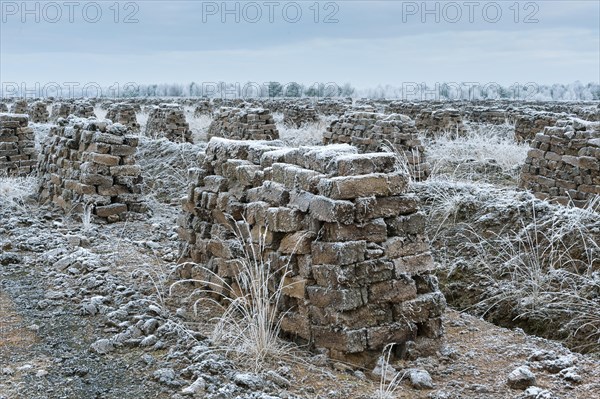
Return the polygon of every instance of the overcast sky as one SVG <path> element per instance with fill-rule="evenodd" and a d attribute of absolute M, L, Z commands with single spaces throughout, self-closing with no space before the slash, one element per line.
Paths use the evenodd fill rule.
<path fill-rule="evenodd" d="M 404 82 L 497 82 L 503 84 L 534 82 L 539 83 L 600 82 L 600 1 L 521 1 L 516 8 L 513 1 L 429 2 L 424 6 L 422 1 L 351 1 L 321 2 L 315 8 L 314 1 L 228 2 L 225 10 L 222 2 L 182 1 L 146 1 L 120 2 L 118 15 L 112 1 L 76 1 L 67 6 L 63 1 L 28 3 L 26 11 L 20 1 L 1 1 L 0 82 L 71 82 L 109 84 L 116 82 L 157 83 L 277 81 L 284 82 L 349 82 L 360 88 L 388 84 L 400 86 Z"/>

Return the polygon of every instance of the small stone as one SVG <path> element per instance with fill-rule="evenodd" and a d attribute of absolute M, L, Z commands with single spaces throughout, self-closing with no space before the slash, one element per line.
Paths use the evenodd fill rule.
<path fill-rule="evenodd" d="M 109 339 L 99 339 L 91 345 L 91 350 L 96 353 L 101 355 L 106 354 L 114 350 L 114 347 L 112 343 Z"/>
<path fill-rule="evenodd" d="M 270 370 L 266 372 L 266 378 L 274 383 L 280 387 L 285 388 L 289 387 L 292 383 L 287 379 L 276 372 L 272 370 Z"/>
<path fill-rule="evenodd" d="M 49 374 L 48 371 L 41 369 L 42 370 L 38 370 L 36 374 L 37 375 L 35 376 L 39 378 L 47 376 Z"/>
<path fill-rule="evenodd" d="M 191 385 L 183 389 L 181 392 L 182 395 L 187 395 L 192 396 L 205 390 L 206 384 L 203 378 L 202 377 L 198 377 Z"/>
<path fill-rule="evenodd" d="M 384 380 L 389 382 L 393 380 L 396 376 L 398 374 L 394 367 L 387 362 L 382 355 L 378 360 L 375 367 L 372 371 L 371 374 L 374 380 L 378 381 L 382 379 L 383 375 Z"/>
<path fill-rule="evenodd" d="M 560 371 L 559 375 L 568 382 L 579 383 L 582 381 L 582 377 L 578 373 L 578 368 L 576 367 L 570 367 Z"/>
<path fill-rule="evenodd" d="M 140 342 L 140 346 L 145 347 L 153 346 L 154 345 L 158 342 L 158 338 L 154 335 L 150 335 L 146 337 Z"/>
<path fill-rule="evenodd" d="M 258 376 L 253 374 L 245 373 L 236 373 L 233 379 L 235 383 L 239 386 L 246 387 L 252 389 L 256 389 L 260 387 L 264 384 L 263 380 Z"/>
<path fill-rule="evenodd" d="M 433 383 L 432 379 L 430 375 L 426 370 L 418 369 L 410 370 L 408 374 L 410 382 L 413 388 L 421 390 L 424 389 L 433 389 Z"/>
<path fill-rule="evenodd" d="M 514 389 L 525 389 L 530 386 L 534 385 L 536 382 L 536 377 L 527 366 L 520 366 L 511 372 L 508 376 L 507 382 L 508 386 Z"/>
<path fill-rule="evenodd" d="M 181 384 L 176 380 L 176 373 L 173 369 L 169 368 L 163 368 L 155 371 L 153 374 L 154 379 L 163 384 L 171 386 L 177 386 Z"/>

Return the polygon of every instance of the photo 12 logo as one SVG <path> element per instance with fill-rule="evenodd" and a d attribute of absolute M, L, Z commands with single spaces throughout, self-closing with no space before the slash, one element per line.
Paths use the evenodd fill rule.
<path fill-rule="evenodd" d="M 288 1 L 284 2 L 274 1 L 257 2 L 251 1 L 203 1 L 201 4 L 201 17 L 202 23 L 244 23 L 255 24 L 261 22 L 273 23 L 278 22 L 297 23 L 301 21 L 311 21 L 315 23 L 323 23 L 330 24 L 339 22 L 338 16 L 340 9 L 339 3 L 330 1 L 320 2 L 316 1 L 312 2 L 302 2 Z"/>
<path fill-rule="evenodd" d="M 494 2 L 466 1 L 462 2 L 448 1 L 404 1 L 401 3 L 402 23 L 414 22 L 429 23 L 476 23 L 480 22 L 493 23 L 498 23 L 502 21 L 511 21 L 515 23 L 533 24 L 539 22 L 538 16 L 540 9 L 539 3 L 531 1 L 508 1 Z"/>
<path fill-rule="evenodd" d="M 63 1 L 65 2 L 43 1 L 0 1 L 0 20 L 4 23 L 16 22 L 21 23 L 74 23 L 78 22 L 95 23 L 106 21 L 116 23 L 127 23 L 129 24 L 140 23 L 137 17 L 140 9 L 139 3 L 130 1 L 124 2 L 95 2 Z"/>

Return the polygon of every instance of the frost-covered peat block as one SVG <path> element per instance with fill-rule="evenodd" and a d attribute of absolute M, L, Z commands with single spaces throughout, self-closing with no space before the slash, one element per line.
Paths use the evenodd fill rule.
<path fill-rule="evenodd" d="M 243 256 L 241 242 L 233 233 L 235 224 L 243 231 L 247 225 L 250 232 L 246 237 L 257 243 L 264 236 L 261 256 L 273 271 L 287 265 L 289 272 L 285 277 L 281 310 L 286 311 L 281 327 L 287 337 L 327 350 L 331 357 L 358 364 L 373 364 L 387 344 L 394 342 L 401 353 L 412 356 L 427 355 L 438 350 L 443 333 L 441 317 L 446 304 L 433 275 L 434 265 L 425 233 L 425 216 L 420 211 L 417 197 L 407 192 L 408 175 L 395 169 L 395 156 L 385 153 L 360 154 L 356 148 L 346 145 L 288 148 L 278 141 L 238 141 L 214 138 L 209 142 L 202 166 L 190 171 L 195 181 L 183 203 L 183 213 L 179 220 L 179 235 L 186 244 L 181 255 L 183 277 L 207 281 L 211 275 L 198 265 L 203 265 L 230 283 L 238 271 L 237 262 Z"/>
<path fill-rule="evenodd" d="M 565 204 L 571 201 L 577 206 L 583 206 L 600 194 L 600 123 L 577 120 L 563 120 L 557 122 L 557 126 L 544 128 L 543 133 L 537 133 L 531 144 L 521 176 L 521 186 L 534 192 L 538 198 L 552 200 Z"/>
<path fill-rule="evenodd" d="M 133 213 L 141 213 L 147 211 L 141 193 L 142 176 L 140 166 L 136 164 L 135 154 L 138 143 L 138 137 L 130 134 L 125 126 L 118 124 L 111 124 L 107 121 L 87 120 L 73 118 L 62 126 L 53 127 L 44 143 L 38 166 L 40 175 L 39 202 L 53 202 L 67 213 L 83 214 L 88 206 L 92 208 L 91 214 L 95 220 L 102 222 L 115 222 L 124 219 Z"/>
<path fill-rule="evenodd" d="M 33 130 L 28 126 L 29 122 L 28 114 L 18 114 L 0 113 L 0 174 L 4 174 L 10 176 L 22 176 L 31 173 L 35 168 L 37 161 L 37 153 L 35 149 L 35 138 Z"/>
<path fill-rule="evenodd" d="M 178 104 L 161 103 L 157 106 L 152 106 L 149 111 L 149 115 L 145 132 L 146 136 L 157 138 L 164 137 L 171 141 L 178 142 L 192 142 L 191 132 L 187 123 L 183 107 Z"/>
<path fill-rule="evenodd" d="M 276 127 L 274 119 L 269 110 L 262 108 L 243 108 L 221 107 L 218 112 L 214 114 L 214 119 L 208 130 L 208 138 L 217 137 L 240 140 L 274 140 L 279 139 L 279 133 Z"/>
<path fill-rule="evenodd" d="M 424 154 L 424 148 L 418 136 L 414 121 L 407 116 L 396 114 L 387 115 L 378 113 L 366 112 L 348 112 L 341 117 L 332 121 L 323 136 L 324 144 L 333 144 L 346 143 L 357 147 L 361 152 L 394 151 L 398 156 L 399 161 L 410 173 L 415 180 L 424 180 L 429 176 L 430 170 Z"/>

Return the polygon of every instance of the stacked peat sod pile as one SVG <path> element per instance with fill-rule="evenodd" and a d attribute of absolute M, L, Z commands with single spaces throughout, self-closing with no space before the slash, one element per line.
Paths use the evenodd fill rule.
<path fill-rule="evenodd" d="M 49 119 L 48 107 L 46 103 L 42 101 L 34 101 L 29 107 L 28 112 L 31 122 L 36 123 L 47 123 Z"/>
<path fill-rule="evenodd" d="M 57 102 L 52 105 L 51 110 L 51 115 L 50 117 L 51 121 L 56 121 L 60 118 L 66 118 L 72 113 L 73 109 L 73 105 L 69 103 L 63 102 Z"/>
<path fill-rule="evenodd" d="M 521 186 L 530 190 L 539 198 L 552 200 L 565 205 L 571 201 L 577 206 L 583 206 L 600 194 L 600 123 L 581 123 L 577 121 L 560 121 L 556 127 L 545 127 L 543 133 L 538 133 L 532 142 L 521 176 Z"/>
<path fill-rule="evenodd" d="M 212 116 L 213 112 L 212 107 L 210 100 L 200 100 L 202 101 L 198 101 L 195 105 L 194 111 L 194 115 L 195 117 L 204 116 Z"/>
<path fill-rule="evenodd" d="M 8 109 L 9 111 L 7 104 L 3 102 L 0 102 L 0 113 L 8 113 Z"/>
<path fill-rule="evenodd" d="M 291 103 L 283 109 L 283 122 L 286 126 L 294 128 L 299 128 L 303 125 L 310 123 L 318 122 L 319 118 L 316 109 L 309 105 L 303 104 Z"/>
<path fill-rule="evenodd" d="M 116 103 L 110 105 L 107 110 L 106 119 L 110 120 L 114 123 L 119 123 L 125 126 L 132 132 L 140 132 L 140 126 L 137 121 L 135 108 L 133 104 L 127 103 Z"/>
<path fill-rule="evenodd" d="M 384 150 L 392 150 L 399 154 L 401 162 L 405 162 L 407 168 L 412 177 L 419 181 L 424 180 L 430 175 L 430 169 L 424 154 L 424 147 L 418 137 L 418 133 L 414 121 L 405 115 L 393 114 L 389 115 L 365 112 L 348 112 L 340 118 L 333 120 L 323 135 L 324 144 L 335 144 L 344 143 L 351 144 L 364 153 L 376 152 Z"/>
<path fill-rule="evenodd" d="M 449 108 L 436 110 L 426 109 L 420 112 L 415 120 L 417 129 L 427 135 L 434 135 L 440 133 L 450 133 L 454 135 L 463 135 L 466 131 L 460 111 L 456 109 Z"/>
<path fill-rule="evenodd" d="M 96 118 L 94 111 L 94 105 L 89 101 L 84 100 L 80 100 L 75 102 L 72 108 L 72 114 L 78 117 L 83 118 Z"/>
<path fill-rule="evenodd" d="M 17 99 L 11 106 L 10 113 L 15 114 L 27 114 L 28 106 L 27 101 L 24 99 Z"/>
<path fill-rule="evenodd" d="M 161 103 L 157 106 L 151 106 L 145 132 L 146 136 L 156 138 L 164 137 L 173 142 L 192 142 L 192 136 L 185 115 L 183 107 L 178 104 Z"/>
<path fill-rule="evenodd" d="M 16 114 L 0 113 L 0 175 L 15 176 L 22 176 L 30 174 L 35 168 L 37 161 L 37 154 L 35 148 L 35 138 L 33 130 L 28 125 L 28 115 L 24 114 Z"/>
<path fill-rule="evenodd" d="M 129 135 L 127 128 L 119 124 L 110 124 L 109 121 L 83 120 L 71 119 L 69 125 L 53 127 L 45 141 L 39 160 L 40 181 L 39 200 L 43 203 L 52 201 L 67 213 L 82 214 L 86 207 L 92 207 L 93 220 L 100 222 L 114 222 L 125 219 L 133 213 L 145 212 L 146 208 L 142 200 L 141 189 L 142 180 L 140 167 L 136 163 L 134 155 L 138 144 L 137 136 Z"/>
<path fill-rule="evenodd" d="M 346 145 L 315 147 L 286 148 L 278 141 L 237 141 L 213 138 L 208 145 L 203 166 L 193 172 L 196 180 L 183 204 L 184 213 L 179 220 L 179 235 L 186 242 L 181 261 L 192 260 L 182 267 L 183 277 L 207 281 L 211 276 L 201 264 L 230 283 L 239 269 L 239 259 L 243 257 L 241 240 L 232 233 L 234 222 L 243 232 L 248 226 L 253 242 L 264 234 L 262 257 L 273 271 L 289 265 L 289 272 L 284 281 L 282 310 L 286 311 L 281 328 L 287 336 L 316 348 L 325 348 L 332 358 L 359 364 L 372 364 L 386 345 L 393 342 L 403 356 L 417 356 L 430 354 L 438 349 L 443 333 L 441 317 L 446 303 L 432 274 L 434 266 L 425 234 L 425 217 L 419 210 L 417 197 L 406 192 L 408 176 L 395 170 L 395 156 L 386 153 L 358 154 L 356 148 Z"/>
<path fill-rule="evenodd" d="M 531 142 L 535 137 L 537 133 L 543 132 L 545 127 L 550 126 L 554 126 L 558 120 L 565 118 L 568 115 L 562 114 L 558 114 L 550 112 L 525 110 L 526 111 L 515 116 L 515 138 L 517 142 Z"/>
<path fill-rule="evenodd" d="M 269 110 L 262 108 L 235 108 L 223 107 L 215 114 L 213 122 L 210 125 L 208 131 L 208 139 L 214 137 L 218 137 L 239 140 L 274 140 L 279 139 L 279 133 L 272 115 Z"/>

